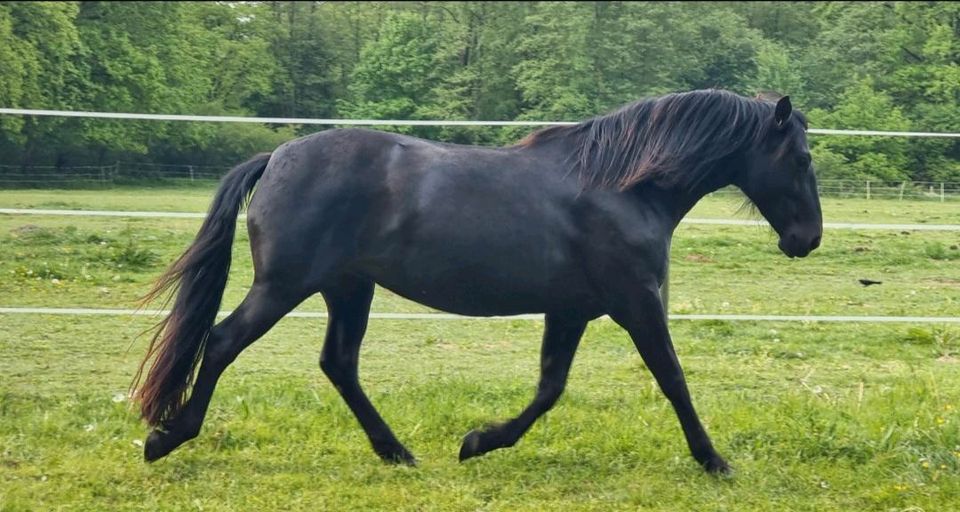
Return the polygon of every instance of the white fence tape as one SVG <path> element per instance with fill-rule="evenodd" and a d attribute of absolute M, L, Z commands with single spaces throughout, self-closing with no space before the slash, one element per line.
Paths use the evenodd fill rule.
<path fill-rule="evenodd" d="M 881 316 L 835 316 L 813 315 L 762 315 L 740 314 L 670 314 L 670 320 L 696 320 L 787 322 L 850 322 L 873 323 L 960 323 L 960 317 Z M 0 307 L 0 314 L 87 315 L 128 316 L 157 316 L 169 314 L 169 311 L 153 311 L 124 309 L 13 307 Z M 440 320 L 444 321 L 455 320 L 543 320 L 543 314 L 531 314 L 508 316 L 476 317 L 444 313 L 370 313 L 370 318 L 375 319 L 410 320 Z M 327 312 L 315 312 L 293 311 L 284 316 L 298 318 L 327 318 Z M 222 317 L 228 315 L 230 311 L 224 311 L 217 314 Z M 605 316 L 601 319 L 609 319 Z"/>
<path fill-rule="evenodd" d="M 127 217 L 136 218 L 204 218 L 207 214 L 195 212 L 126 211 L 78 210 L 64 210 L 21 208 L 0 208 L 0 214 L 23 215 L 85 216 Z M 893 224 L 871 223 L 838 223 L 826 222 L 823 227 L 829 229 L 884 230 L 927 231 L 960 231 L 960 225 L 954 224 Z M 758 220 L 687 218 L 680 222 L 687 224 L 753 226 L 764 227 L 769 225 L 764 221 Z M 245 214 L 240 214 L 240 220 L 245 219 Z"/>
<path fill-rule="evenodd" d="M 514 121 L 421 120 L 382 120 L 360 119 L 322 119 L 300 118 L 186 115 L 75 111 L 37 109 L 0 108 L 0 114 L 115 119 L 174 121 L 258 123 L 275 124 L 333 125 L 340 126 L 529 126 L 574 125 L 578 122 Z M 877 136 L 934 137 L 960 138 L 960 133 L 918 132 L 824 129 L 810 128 L 807 133 L 830 135 Z"/>

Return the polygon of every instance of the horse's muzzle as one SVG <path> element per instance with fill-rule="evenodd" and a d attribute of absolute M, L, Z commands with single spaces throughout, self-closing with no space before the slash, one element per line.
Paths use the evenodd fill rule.
<path fill-rule="evenodd" d="M 820 246 L 822 234 L 821 230 L 815 233 L 805 234 L 794 232 L 787 233 L 785 237 L 781 237 L 778 245 L 781 251 L 787 256 L 791 258 L 798 257 L 802 258 L 807 256 L 814 250 Z"/>

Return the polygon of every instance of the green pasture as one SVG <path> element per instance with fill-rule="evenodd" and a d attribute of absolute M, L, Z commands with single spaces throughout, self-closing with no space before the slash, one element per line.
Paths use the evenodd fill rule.
<path fill-rule="evenodd" d="M 718 449 L 736 469 L 731 479 L 705 476 L 687 452 L 677 420 L 626 335 L 608 319 L 592 322 L 577 355 L 566 395 L 515 447 L 460 464 L 456 460 L 460 439 L 470 429 L 517 414 L 535 390 L 541 322 L 528 320 L 372 320 L 361 357 L 361 382 L 396 434 L 420 460 L 416 468 L 388 466 L 375 457 L 355 420 L 317 366 L 324 320 L 288 317 L 242 355 L 223 377 L 201 435 L 155 464 L 142 463 L 142 441 L 147 432 L 125 394 L 147 343 L 143 333 L 157 318 L 115 316 L 0 315 L 0 510 L 733 510 L 951 510 L 960 497 L 960 325 L 943 324 L 790 323 L 672 321 L 672 332 L 697 407 Z M 768 228 L 681 224 L 673 241 L 670 308 L 672 313 L 726 313 L 957 316 L 960 309 L 960 234 L 947 232 L 827 230 L 822 248 L 806 259 L 785 259 Z M 192 239 L 200 220 L 0 215 L 0 307 L 132 308 L 156 276 Z M 204 211 L 212 190 L 183 188 L 100 191 L 0 191 L 0 207 Z M 826 221 L 960 224 L 960 209 L 946 202 L 823 200 Z M 238 304 L 252 277 L 245 229 L 240 229 L 224 309 Z M 734 197 L 710 197 L 689 214 L 698 217 L 744 218 Z M 372 310 L 380 312 L 427 312 L 431 311 L 379 289 Z M 313 297 L 299 308 L 303 311 L 324 311 L 322 300 Z M 883 282 L 863 288 L 860 277 Z"/>

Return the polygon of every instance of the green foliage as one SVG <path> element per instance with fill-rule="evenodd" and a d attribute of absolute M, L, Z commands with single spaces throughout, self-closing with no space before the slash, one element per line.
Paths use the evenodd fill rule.
<path fill-rule="evenodd" d="M 18 106 L 40 108 L 61 108 L 71 105 L 78 97 L 71 81 L 77 70 L 72 60 L 81 46 L 75 22 L 78 10 L 76 3 L 8 2 L 0 6 L 0 60 L 4 65 L 0 77 L 0 102 L 5 106 Z M 62 119 L 52 119 L 41 123 L 31 118 L 15 118 L 0 115 L 0 150 L 7 149 L 20 150 L 23 161 L 30 162 L 46 149 L 40 146 L 60 141 L 59 128 L 67 123 Z"/>
<path fill-rule="evenodd" d="M 873 179 L 887 181 L 900 181 L 909 179 L 907 150 L 908 142 L 902 138 L 882 137 L 823 137 L 816 140 L 817 153 L 827 155 L 827 169 L 822 169 L 822 177 L 837 178 Z M 910 124 L 889 95 L 875 90 L 873 79 L 865 78 L 852 85 L 844 91 L 836 108 L 829 113 L 815 108 L 809 114 L 812 123 L 816 126 L 853 129 L 869 125 L 874 130 L 905 131 L 910 130 Z M 843 162 L 836 160 L 837 155 Z"/>
<path fill-rule="evenodd" d="M 125 244 L 115 249 L 109 257 L 109 261 L 113 263 L 118 269 L 147 269 L 153 267 L 158 259 L 158 255 L 152 251 L 139 246 L 132 241 L 128 240 Z"/>
<path fill-rule="evenodd" d="M 911 344 L 931 347 L 933 356 L 938 358 L 950 360 L 954 357 L 960 354 L 960 333 L 953 329 L 941 327 L 926 328 L 920 327 L 912 327 L 907 330 L 905 338 Z"/>
<path fill-rule="evenodd" d="M 354 70 L 351 84 L 349 88 L 351 100 L 341 101 L 338 106 L 341 113 L 348 117 L 366 119 L 418 119 L 423 117 L 419 114 L 420 106 L 431 102 L 431 85 L 443 74 L 450 73 L 436 58 L 438 41 L 436 35 L 415 13 L 400 11 L 388 14 L 382 25 L 380 37 L 363 48 L 360 59 Z M 410 133 L 410 127 L 397 127 L 396 131 Z"/>
<path fill-rule="evenodd" d="M 813 127 L 893 130 L 960 131 L 960 6 L 950 2 L 386 2 L 9 2 L 0 4 L 0 102 L 3 106 L 146 112 L 341 118 L 528 120 L 581 120 L 648 95 L 717 86 L 748 95 L 768 89 L 792 96 L 795 106 L 809 112 Z M 251 150 L 271 150 L 278 142 L 316 129 L 310 126 L 268 127 L 0 116 L 0 158 L 8 165 L 105 165 L 121 159 L 226 166 L 248 157 Z M 943 139 L 881 139 L 816 136 L 815 162 L 824 177 L 881 180 L 960 181 L 960 141 Z M 389 127 L 395 131 L 452 142 L 480 144 L 510 144 L 531 130 L 527 128 Z"/>
<path fill-rule="evenodd" d="M 592 93 L 596 83 L 591 71 L 593 61 L 584 53 L 591 9 L 588 4 L 568 2 L 552 2 L 544 9 L 535 11 L 526 17 L 525 22 L 531 29 L 517 42 L 523 59 L 514 68 L 517 86 L 521 93 L 526 109 L 521 118 L 564 121 L 575 120 L 597 113 Z"/>
<path fill-rule="evenodd" d="M 806 103 L 803 95 L 806 89 L 803 78 L 786 48 L 773 44 L 765 44 L 759 48 L 756 57 L 756 74 L 749 82 L 749 88 L 761 92 L 765 90 L 782 94 L 789 94 L 792 102 L 797 108 L 803 109 Z"/>
<path fill-rule="evenodd" d="M 955 244 L 950 248 L 944 244 L 939 242 L 925 244 L 924 251 L 927 257 L 936 260 L 949 260 L 960 259 L 960 250 L 957 250 L 957 245 Z"/>
<path fill-rule="evenodd" d="M 236 50 L 245 52 L 250 50 L 249 41 L 256 37 L 263 37 L 269 43 L 269 55 L 259 59 L 258 64 L 275 60 L 276 65 L 250 67 L 249 73 L 262 75 L 260 80 L 269 80 L 271 89 L 269 93 L 263 94 L 258 91 L 248 101 L 261 115 L 291 117 L 330 117 L 334 112 L 333 76 L 330 69 L 334 67 L 332 38 L 328 26 L 324 21 L 324 14 L 329 9 L 317 2 L 272 2 L 244 7 L 247 11 L 240 14 L 237 19 L 250 19 L 246 23 L 254 23 L 259 30 L 248 39 L 241 39 L 239 45 L 235 45 Z M 254 46 L 259 52 L 265 48 Z"/>

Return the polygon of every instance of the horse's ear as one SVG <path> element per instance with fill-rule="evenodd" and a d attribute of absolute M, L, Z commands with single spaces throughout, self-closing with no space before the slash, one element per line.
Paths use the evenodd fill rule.
<path fill-rule="evenodd" d="M 778 100 L 775 110 L 775 123 L 778 128 L 783 128 L 790 116 L 792 111 L 792 105 L 789 96 L 784 96 Z"/>

